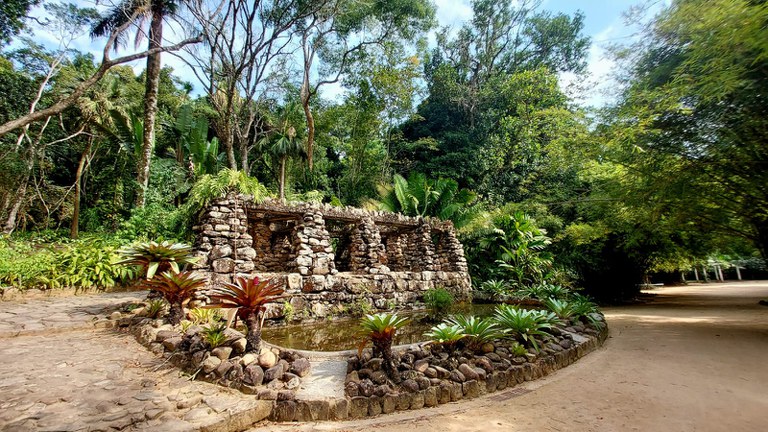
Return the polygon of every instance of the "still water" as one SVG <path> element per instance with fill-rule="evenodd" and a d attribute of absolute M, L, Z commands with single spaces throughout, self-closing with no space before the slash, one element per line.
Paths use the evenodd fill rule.
<path fill-rule="evenodd" d="M 345 318 L 330 320 L 309 324 L 301 324 L 276 327 L 264 327 L 262 333 L 263 340 L 275 345 L 295 349 L 317 351 L 336 351 L 356 349 L 360 339 L 357 335 L 359 328 L 359 318 Z M 398 330 L 395 338 L 394 345 L 410 344 L 427 340 L 423 334 L 438 323 L 426 321 L 426 312 L 399 312 L 398 315 L 410 317 L 410 323 Z M 487 316 L 492 314 L 495 306 L 490 304 L 476 304 L 465 306 L 455 312 L 478 316 Z"/>

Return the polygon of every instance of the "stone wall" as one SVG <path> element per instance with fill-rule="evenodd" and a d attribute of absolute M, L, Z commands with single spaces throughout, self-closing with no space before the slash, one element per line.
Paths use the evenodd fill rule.
<path fill-rule="evenodd" d="M 319 204 L 300 203 L 285 205 L 272 200 L 256 204 L 248 196 L 231 196 L 212 202 L 204 211 L 199 224 L 194 227 L 196 235 L 197 270 L 207 274 L 212 285 L 231 282 L 234 275 L 255 275 L 260 277 L 283 278 L 293 313 L 306 317 L 317 318 L 349 309 L 350 305 L 367 304 L 370 310 L 417 307 L 425 290 L 441 286 L 451 291 L 458 300 L 470 299 L 471 283 L 462 246 L 451 223 L 429 218 L 411 218 L 398 214 Z M 283 301 L 269 306 L 268 318 L 276 318 L 285 314 Z"/>

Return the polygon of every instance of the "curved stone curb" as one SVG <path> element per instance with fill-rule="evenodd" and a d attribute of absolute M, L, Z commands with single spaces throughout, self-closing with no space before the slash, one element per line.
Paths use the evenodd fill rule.
<path fill-rule="evenodd" d="M 470 380 L 463 383 L 454 383 L 449 387 L 432 387 L 412 393 L 401 393 L 383 396 L 361 396 L 331 399 L 279 401 L 275 402 L 269 420 L 277 422 L 294 422 L 357 419 L 402 411 L 436 406 L 440 404 L 474 398 L 513 387 L 526 381 L 532 381 L 550 374 L 575 362 L 582 357 L 602 346 L 609 333 L 607 326 L 595 336 L 586 337 L 574 334 L 574 340 L 577 344 L 560 352 L 540 358 L 535 362 L 513 367 L 507 370 L 490 373 L 485 380 Z M 346 352 L 323 353 L 329 358 L 337 358 Z"/>

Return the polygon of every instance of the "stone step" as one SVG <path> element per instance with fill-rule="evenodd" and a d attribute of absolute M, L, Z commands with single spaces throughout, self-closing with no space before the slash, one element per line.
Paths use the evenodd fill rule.
<path fill-rule="evenodd" d="M 347 364 L 346 360 L 321 359 L 323 360 L 311 360 L 311 374 L 303 379 L 301 388 L 296 394 L 296 400 L 316 400 L 345 399 L 344 384 L 347 371 Z"/>

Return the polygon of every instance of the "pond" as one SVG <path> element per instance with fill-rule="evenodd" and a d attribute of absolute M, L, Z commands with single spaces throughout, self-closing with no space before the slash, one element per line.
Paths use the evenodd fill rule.
<path fill-rule="evenodd" d="M 265 341 L 278 346 L 302 350 L 317 351 L 336 351 L 356 349 L 359 339 L 358 335 L 360 318 L 344 318 L 309 324 L 301 324 L 276 327 L 264 327 L 262 331 L 262 337 Z M 426 332 L 437 322 L 426 322 L 426 314 L 423 310 L 415 312 L 401 312 L 397 315 L 410 317 L 410 323 L 398 330 L 393 345 L 401 345 L 422 342 L 428 339 L 422 334 Z M 490 316 L 496 306 L 492 304 L 475 304 L 462 307 L 455 312 L 478 316 Z"/>

